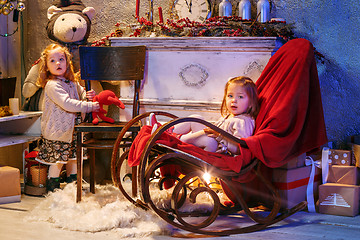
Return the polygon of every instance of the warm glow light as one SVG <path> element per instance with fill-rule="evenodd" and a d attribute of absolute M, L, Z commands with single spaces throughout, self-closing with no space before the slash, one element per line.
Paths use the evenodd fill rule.
<path fill-rule="evenodd" d="M 211 175 L 209 173 L 205 173 L 203 176 L 203 177 L 207 184 L 209 184 L 211 179 Z"/>

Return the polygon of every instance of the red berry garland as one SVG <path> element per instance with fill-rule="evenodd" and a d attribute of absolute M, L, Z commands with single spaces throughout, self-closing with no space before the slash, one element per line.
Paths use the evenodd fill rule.
<path fill-rule="evenodd" d="M 138 24 L 136 28 L 131 30 L 133 32 L 127 35 L 130 37 L 148 36 L 155 33 L 156 36 L 179 37 L 187 36 L 188 37 L 251 37 L 280 37 L 287 41 L 295 38 L 292 30 L 294 28 L 293 24 L 288 24 L 284 21 L 271 21 L 263 24 L 253 20 L 244 20 L 240 17 L 236 16 L 225 17 L 217 16 L 208 19 L 201 23 L 201 22 L 192 21 L 188 18 L 183 18 L 178 20 L 168 19 L 163 22 L 158 22 L 154 23 L 149 21 L 142 17 L 140 18 L 135 18 Z M 109 45 L 109 37 L 123 37 L 126 28 L 130 28 L 130 26 L 118 22 L 115 24 L 116 30 L 109 35 L 93 42 L 91 46 L 104 46 Z M 326 59 L 323 55 L 314 49 L 316 57 L 322 62 Z"/>

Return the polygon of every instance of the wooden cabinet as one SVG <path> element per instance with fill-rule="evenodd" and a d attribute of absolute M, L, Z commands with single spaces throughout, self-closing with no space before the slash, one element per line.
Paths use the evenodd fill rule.
<path fill-rule="evenodd" d="M 225 84 L 229 78 L 242 75 L 250 77 L 256 81 L 272 55 L 282 44 L 278 38 L 273 37 L 181 37 L 125 38 L 110 38 L 111 46 L 122 46 L 145 45 L 147 49 L 144 81 L 142 85 L 140 96 L 142 108 L 141 112 L 156 110 L 169 111 L 174 114 L 183 117 L 192 114 L 201 114 L 208 120 L 215 120 L 220 116 L 219 111 Z M 133 86 L 129 83 L 121 83 L 120 88 L 121 99 L 126 105 L 131 104 Z M 126 106 L 125 110 L 120 111 L 121 118 L 130 119 L 131 113 L 131 107 Z"/>
<path fill-rule="evenodd" d="M 19 165 L 18 161 L 20 161 L 20 167 L 24 165 L 24 156 L 23 152 L 27 149 L 29 143 L 36 140 L 40 138 L 41 133 L 40 124 L 40 119 L 42 112 L 20 112 L 20 114 L 11 116 L 3 117 L 0 118 L 0 165 L 10 165 L 16 167 Z M 17 157 L 20 155 L 22 159 L 10 159 L 16 157 Z M 21 148 L 21 154 L 13 151 L 19 151 Z M 12 165 L 11 161 L 16 161 Z M 16 146 L 14 145 L 19 145 L 22 147 Z M 15 146 L 12 148 L 9 146 Z"/>

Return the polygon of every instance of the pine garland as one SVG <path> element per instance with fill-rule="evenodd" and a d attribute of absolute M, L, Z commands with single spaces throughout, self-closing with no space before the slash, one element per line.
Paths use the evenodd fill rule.
<path fill-rule="evenodd" d="M 109 46 L 110 44 L 109 38 L 112 37 L 280 37 L 286 41 L 296 38 L 293 31 L 295 25 L 291 24 L 288 24 L 284 21 L 272 21 L 264 23 L 248 20 L 244 20 L 240 17 L 236 16 L 225 17 L 217 16 L 208 19 L 203 22 L 190 21 L 188 18 L 184 18 L 177 20 L 167 19 L 165 23 L 159 22 L 154 23 L 142 17 L 137 19 L 137 25 L 131 25 L 119 22 L 115 24 L 116 29 L 111 34 L 104 37 L 97 41 L 92 42 L 92 46 Z M 325 61 L 325 56 L 323 55 L 314 48 L 315 57 L 323 64 Z"/>
<path fill-rule="evenodd" d="M 187 18 L 183 18 L 178 20 L 167 19 L 166 23 L 159 22 L 155 23 L 149 21 L 142 17 L 137 20 L 138 24 L 134 27 L 121 23 L 115 24 L 116 30 L 109 35 L 99 40 L 92 43 L 92 46 L 96 46 L 109 45 L 109 37 L 122 37 L 126 36 L 131 37 L 193 37 L 282 37 L 285 41 L 294 38 L 293 25 L 285 22 L 273 21 L 265 23 L 260 23 L 256 21 L 243 20 L 242 18 L 236 16 L 226 17 L 216 16 L 218 17 L 213 17 L 201 23 L 195 21 L 191 21 Z"/>

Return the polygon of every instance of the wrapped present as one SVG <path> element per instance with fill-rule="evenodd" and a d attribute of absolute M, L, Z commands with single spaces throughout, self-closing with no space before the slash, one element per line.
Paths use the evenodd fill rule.
<path fill-rule="evenodd" d="M 7 166 L 2 166 L 4 167 L 0 167 L 0 204 L 16 202 L 20 202 L 21 201 L 21 197 L 20 176 L 20 171 L 19 169 Z"/>
<path fill-rule="evenodd" d="M 332 183 L 327 183 L 319 186 L 319 212 L 325 214 L 337 215 L 344 216 L 355 216 L 359 214 L 359 196 L 360 186 Z"/>
<path fill-rule="evenodd" d="M 283 169 L 277 168 L 273 170 L 272 182 L 278 190 L 280 197 L 282 200 L 281 208 L 291 208 L 297 204 L 303 201 L 307 200 L 307 198 L 312 198 L 311 202 L 314 202 L 318 195 L 318 187 L 321 182 L 321 172 L 319 168 L 310 166 L 305 166 L 305 167 L 290 169 Z M 307 189 L 313 189 L 313 192 L 307 193 Z M 313 175 L 313 179 L 311 179 L 311 172 Z M 307 188 L 310 186 L 312 188 Z"/>
<path fill-rule="evenodd" d="M 351 151 L 347 150 L 331 149 L 329 151 L 329 161 L 331 165 L 342 165 L 349 166 L 354 165 L 352 162 L 352 156 Z"/>
<path fill-rule="evenodd" d="M 360 136 L 351 136 L 351 142 L 353 154 L 353 162 L 355 166 L 360 168 Z"/>
<path fill-rule="evenodd" d="M 327 180 L 328 183 L 335 183 L 353 185 L 358 185 L 360 182 L 359 174 L 359 170 L 360 169 L 355 166 L 346 166 L 336 165 L 333 165 L 329 166 L 329 172 Z"/>
<path fill-rule="evenodd" d="M 305 162 L 306 154 L 304 153 L 300 155 L 299 156 L 294 158 L 287 163 L 280 167 L 280 168 L 285 169 L 291 169 L 296 168 L 303 167 L 305 166 Z"/>
<path fill-rule="evenodd" d="M 356 144 L 353 144 L 352 147 L 353 153 L 353 157 L 354 165 L 359 168 L 360 168 L 360 145 Z"/>

